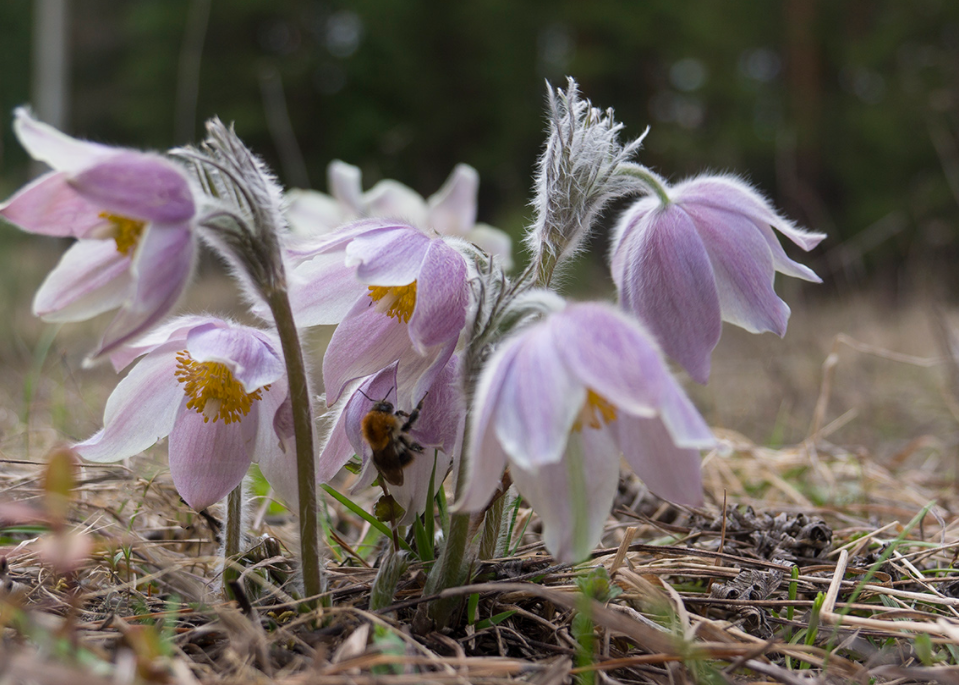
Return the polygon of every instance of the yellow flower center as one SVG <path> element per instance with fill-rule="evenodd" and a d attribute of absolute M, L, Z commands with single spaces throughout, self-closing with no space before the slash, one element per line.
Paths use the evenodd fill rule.
<path fill-rule="evenodd" d="M 617 409 L 604 398 L 590 389 L 587 389 L 587 397 L 577 419 L 572 428 L 572 432 L 580 432 L 584 425 L 594 429 L 599 429 L 615 420 L 617 416 Z"/>
<path fill-rule="evenodd" d="M 204 423 L 221 419 L 227 424 L 237 421 L 249 413 L 254 401 L 262 399 L 262 391 L 269 390 L 269 384 L 251 393 L 247 393 L 226 365 L 216 362 L 196 362 L 185 350 L 177 354 L 177 368 L 175 375 L 178 381 L 184 384 L 185 395 L 191 398 L 185 407 L 192 409 L 204 416 Z"/>
<path fill-rule="evenodd" d="M 141 221 L 105 212 L 101 212 L 98 216 L 110 222 L 112 229 L 112 236 L 116 243 L 118 252 L 128 257 L 135 249 L 142 235 L 146 222 Z"/>
<path fill-rule="evenodd" d="M 377 309 L 392 317 L 408 323 L 415 307 L 417 284 L 414 280 L 410 285 L 400 286 L 369 286 L 369 293 L 371 300 L 377 304 Z"/>

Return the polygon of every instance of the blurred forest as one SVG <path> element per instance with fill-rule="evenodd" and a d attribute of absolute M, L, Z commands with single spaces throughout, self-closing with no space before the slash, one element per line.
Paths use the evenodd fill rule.
<path fill-rule="evenodd" d="M 952 292 L 959 283 L 952 267 L 959 253 L 959 3 L 954 0 L 725 0 L 591 0 L 463 0 L 128 0 L 67 0 L 68 99 L 63 127 L 72 134 L 106 142 L 161 149 L 198 140 L 204 119 L 218 114 L 272 164 L 285 184 L 326 190 L 325 165 L 336 157 L 362 167 L 367 188 L 380 178 L 397 178 L 425 195 L 435 192 L 457 161 L 472 164 L 481 174 L 480 219 L 518 233 L 526 216 L 531 174 L 543 137 L 544 79 L 560 85 L 571 74 L 595 105 L 614 108 L 630 137 L 652 127 L 640 160 L 674 180 L 708 168 L 745 174 L 797 222 L 831 236 L 809 263 L 836 285 L 871 281 Z M 0 5 L 0 193 L 5 197 L 30 176 L 29 161 L 10 131 L 11 108 L 31 101 L 33 13 L 40 0 L 11 0 Z"/>

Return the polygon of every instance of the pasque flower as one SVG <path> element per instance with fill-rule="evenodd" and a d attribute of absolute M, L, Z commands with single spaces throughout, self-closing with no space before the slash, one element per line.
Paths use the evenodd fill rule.
<path fill-rule="evenodd" d="M 611 269 L 622 306 L 645 322 L 667 354 L 682 365 L 698 383 L 705 383 L 709 377 L 711 353 L 719 341 L 724 320 L 756 333 L 771 331 L 783 337 L 791 310 L 776 294 L 773 287 L 775 272 L 815 282 L 822 282 L 811 269 L 790 259 L 780 245 L 773 228 L 808 252 L 826 236 L 800 229 L 776 212 L 756 190 L 737 178 L 726 176 L 700 176 L 663 189 L 667 202 L 653 194 L 638 201 L 622 215 L 615 230 L 611 258 Z"/>
<path fill-rule="evenodd" d="M 498 485 L 503 469 L 508 463 L 514 483 L 543 521 L 546 548 L 561 562 L 579 562 L 599 540 L 618 484 L 620 453 L 657 496 L 694 506 L 702 502 L 699 449 L 712 446 L 714 436 L 667 369 L 656 345 L 639 323 L 611 306 L 597 303 L 572 304 L 511 336 L 494 352 L 480 376 L 472 413 L 469 448 L 470 470 L 460 509 L 471 511 L 483 508 Z"/>
<path fill-rule="evenodd" d="M 512 268 L 511 239 L 505 232 L 483 223 L 476 223 L 479 176 L 473 166 L 458 164 L 440 190 L 426 199 L 405 185 L 390 179 L 381 180 L 365 193 L 362 189 L 360 169 L 337 159 L 328 166 L 328 184 L 331 195 L 309 190 L 294 189 L 287 193 L 287 218 L 294 232 L 304 235 L 324 234 L 353 220 L 368 218 L 382 218 L 399 220 L 425 230 L 432 230 L 440 235 L 464 238 L 493 255 L 498 256 L 504 269 Z"/>
<path fill-rule="evenodd" d="M 182 294 L 193 268 L 196 246 L 192 225 L 196 212 L 191 186 L 181 168 L 161 156 L 73 139 L 34 119 L 26 109 L 16 109 L 15 132 L 31 156 L 54 169 L 23 188 L 0 207 L 0 215 L 29 233 L 77 238 L 36 294 L 33 312 L 49 321 L 80 321 L 119 307 L 120 311 L 108 327 L 95 357 L 141 334 L 167 314 Z"/>
<path fill-rule="evenodd" d="M 339 323 L 327 349 L 322 368 L 328 401 L 334 403 L 348 382 L 374 373 L 398 361 L 398 381 L 404 388 L 410 379 L 418 379 L 411 392 L 422 395 L 450 358 L 466 321 L 469 296 L 466 259 L 442 237 L 432 237 L 410 225 L 384 220 L 367 220 L 353 223 L 324 238 L 307 241 L 287 251 L 292 261 L 297 263 L 290 280 L 291 302 L 299 325 Z"/>
<path fill-rule="evenodd" d="M 292 436 L 288 387 L 280 347 L 273 333 L 210 317 L 194 316 L 175 319 L 138 340 L 136 348 L 122 349 L 112 356 L 113 364 L 120 368 L 139 356 L 143 357 L 115 389 L 106 403 L 103 429 L 74 448 L 86 460 L 106 463 L 134 456 L 169 434 L 169 463 L 175 487 L 188 504 L 199 511 L 220 500 L 241 482 L 251 463 L 256 462 L 280 495 L 292 502 L 297 496 L 293 450 L 286 447 Z"/>
<path fill-rule="evenodd" d="M 361 423 L 376 401 L 388 400 L 396 409 L 409 413 L 422 401 L 423 405 L 419 416 L 410 431 L 410 437 L 425 449 L 405 468 L 403 485 L 389 485 L 389 492 L 406 513 L 400 524 L 405 525 L 426 508 L 431 475 L 435 472 L 434 487 L 440 487 L 447 473 L 459 457 L 460 446 L 465 418 L 465 409 L 459 359 L 453 355 L 429 387 L 422 389 L 423 395 L 413 395 L 415 383 L 397 384 L 396 363 L 363 379 L 349 397 L 343 399 L 334 410 L 331 429 L 319 456 L 317 477 L 320 482 L 328 482 L 355 455 L 361 456 L 363 471 L 352 489 L 357 490 L 369 486 L 378 473 L 371 465 L 372 449 L 362 436 Z"/>

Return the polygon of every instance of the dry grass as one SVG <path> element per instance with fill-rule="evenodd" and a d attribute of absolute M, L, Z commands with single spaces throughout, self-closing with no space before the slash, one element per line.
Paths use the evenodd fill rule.
<path fill-rule="evenodd" d="M 468 599 L 452 631 L 413 633 L 413 616 L 423 601 L 424 565 L 415 561 L 402 577 L 393 606 L 370 612 L 370 587 L 383 551 L 363 548 L 368 525 L 335 502 L 329 502 L 330 522 L 346 546 L 364 555 L 362 560 L 343 551 L 328 563 L 333 606 L 321 615 L 296 613 L 291 567 L 295 528 L 289 516 L 254 499 L 242 601 L 226 601 L 220 593 L 216 516 L 203 518 L 180 503 L 164 466 L 162 448 L 124 465 L 82 466 L 66 519 L 51 516 L 43 460 L 59 440 L 83 437 L 96 429 L 115 376 L 107 369 L 81 370 L 80 359 L 97 331 L 97 323 L 70 328 L 69 344 L 54 339 L 46 358 L 39 354 L 44 333 L 19 304 L 4 313 L 16 324 L 0 347 L 5 394 L 0 397 L 0 553 L 5 561 L 0 597 L 0 670 L 10 682 L 169 683 L 503 683 L 862 682 L 959 682 L 959 524 L 956 517 L 956 403 L 931 310 L 916 305 L 892 310 L 866 296 L 837 305 L 797 308 L 785 341 L 726 330 L 709 387 L 691 389 L 722 442 L 703 462 L 707 505 L 702 511 L 680 510 L 652 498 L 635 478 L 625 473 L 601 549 L 582 567 L 557 566 L 540 546 L 536 515 L 521 506 L 511 556 L 477 564 L 471 585 L 449 592 Z M 593 599 L 583 599 L 584 579 L 596 565 L 605 568 L 613 584 L 593 583 Z M 214 303 L 219 280 L 202 281 L 200 291 Z M 585 633 L 594 635 L 592 650 L 581 653 Z M 38 273 L 46 256 L 33 256 Z"/>

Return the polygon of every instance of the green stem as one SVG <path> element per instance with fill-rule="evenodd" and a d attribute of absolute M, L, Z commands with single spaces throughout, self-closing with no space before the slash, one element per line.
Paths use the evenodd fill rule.
<path fill-rule="evenodd" d="M 228 494 L 225 525 L 224 552 L 224 565 L 222 577 L 224 592 L 229 595 L 229 583 L 239 578 L 239 573 L 235 565 L 240 552 L 242 534 L 243 506 L 243 481 Z"/>
<path fill-rule="evenodd" d="M 276 289 L 267 293 L 267 299 L 277 328 L 286 364 L 292 410 L 296 451 L 296 465 L 298 485 L 298 507 L 301 549 L 301 561 L 305 596 L 314 598 L 324 592 L 326 584 L 320 559 L 316 486 L 313 422 L 305 368 L 299 336 L 285 289 Z M 315 599 L 309 603 L 315 607 Z"/>
<path fill-rule="evenodd" d="M 659 198 L 663 205 L 668 205 L 672 202 L 666 191 L 666 183 L 659 175 L 646 167 L 638 164 L 625 164 L 621 166 L 622 174 L 633 176 L 639 179 Z"/>

